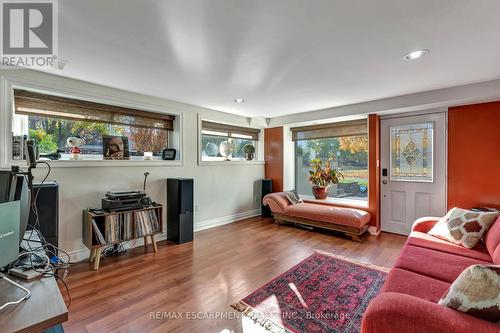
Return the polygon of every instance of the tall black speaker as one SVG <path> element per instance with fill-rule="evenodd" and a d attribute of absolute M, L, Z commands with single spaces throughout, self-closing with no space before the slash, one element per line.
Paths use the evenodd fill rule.
<path fill-rule="evenodd" d="M 193 179 L 181 178 L 176 179 L 170 178 L 167 181 L 167 239 L 179 244 L 192 241 L 193 239 L 193 210 L 194 203 L 193 196 Z"/>
<path fill-rule="evenodd" d="M 261 212 L 262 217 L 273 217 L 270 207 L 262 204 L 262 200 L 263 199 L 265 195 L 272 193 L 272 180 L 270 179 L 262 179 L 261 192 L 261 205 L 262 205 Z"/>
<path fill-rule="evenodd" d="M 38 213 L 38 218 L 39 226 L 38 228 L 47 242 L 57 247 L 58 245 L 58 210 L 59 206 L 58 189 L 58 184 L 55 182 L 45 182 L 43 185 L 35 183 L 33 186 L 33 194 L 32 192 L 33 199 L 36 195 L 36 205 Z M 36 224 L 36 217 L 31 209 L 28 223 L 32 226 Z"/>

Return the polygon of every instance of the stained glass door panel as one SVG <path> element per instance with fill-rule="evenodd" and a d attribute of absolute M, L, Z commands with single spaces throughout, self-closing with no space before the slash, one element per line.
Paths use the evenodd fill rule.
<path fill-rule="evenodd" d="M 434 128 L 434 122 L 395 126 L 390 126 L 390 181 L 433 182 L 433 150 Z"/>

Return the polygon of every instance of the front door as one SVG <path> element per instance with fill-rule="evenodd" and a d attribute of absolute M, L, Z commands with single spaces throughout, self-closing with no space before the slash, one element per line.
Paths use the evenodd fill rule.
<path fill-rule="evenodd" d="M 412 224 L 417 218 L 425 216 L 443 216 L 446 212 L 446 112 L 381 119 L 381 199 L 381 230 L 404 235 L 410 234 Z"/>

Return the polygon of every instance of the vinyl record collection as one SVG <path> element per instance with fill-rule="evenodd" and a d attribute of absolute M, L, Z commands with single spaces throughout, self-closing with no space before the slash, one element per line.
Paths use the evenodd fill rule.
<path fill-rule="evenodd" d="M 135 225 L 135 237 L 138 238 L 143 236 L 152 234 L 160 230 L 159 221 L 158 223 L 158 218 L 154 210 L 145 210 L 141 211 L 134 211 L 136 224 Z"/>
<path fill-rule="evenodd" d="M 94 219 L 92 219 L 92 226 L 95 238 L 99 245 L 103 245 L 145 236 L 153 234 L 160 231 L 160 227 L 158 217 L 155 210 L 151 209 L 152 210 L 146 210 L 130 212 L 106 216 L 105 220 L 103 224 L 103 228 L 100 227 L 100 223 Z"/>

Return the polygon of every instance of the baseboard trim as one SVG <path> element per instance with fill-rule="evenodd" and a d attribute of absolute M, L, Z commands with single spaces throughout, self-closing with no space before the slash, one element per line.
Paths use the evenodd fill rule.
<path fill-rule="evenodd" d="M 90 254 L 90 250 L 86 248 L 84 249 L 82 249 L 74 251 L 68 252 L 68 254 L 72 263 L 79 262 L 88 259 Z"/>
<path fill-rule="evenodd" d="M 378 229 L 374 226 L 370 226 L 368 229 L 369 233 L 374 236 L 378 236 L 380 233 L 380 229 Z"/>
<path fill-rule="evenodd" d="M 261 215 L 261 209 L 255 209 L 248 211 L 239 213 L 223 217 L 208 220 L 196 223 L 194 227 L 194 231 L 196 232 L 216 227 L 224 225 L 235 222 L 240 220 L 257 216 Z"/>
<path fill-rule="evenodd" d="M 240 220 L 257 216 L 261 215 L 261 209 L 256 209 L 231 215 L 204 221 L 195 224 L 194 228 L 194 232 L 196 232 L 220 226 L 232 223 Z M 90 250 L 86 248 L 79 250 L 68 252 L 71 262 L 77 262 L 85 260 L 89 260 L 88 259 L 90 255 Z M 134 247 L 143 246 L 143 239 L 141 238 L 136 240 Z M 156 240 L 161 241 L 166 239 L 166 234 L 161 234 L 156 236 Z"/>

